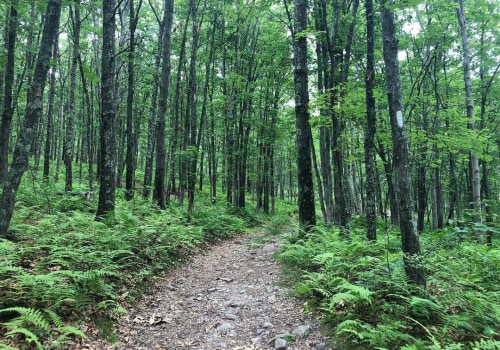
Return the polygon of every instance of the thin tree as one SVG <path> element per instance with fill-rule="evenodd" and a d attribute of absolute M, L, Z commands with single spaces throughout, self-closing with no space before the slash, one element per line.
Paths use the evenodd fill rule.
<path fill-rule="evenodd" d="M 100 221 L 105 219 L 107 215 L 112 215 L 115 208 L 116 164 L 115 154 L 116 144 L 116 139 L 115 120 L 116 116 L 114 98 L 115 49 L 115 16 L 116 0 L 103 0 L 103 41 L 101 62 L 102 66 L 101 71 L 101 103 L 100 126 L 100 150 L 99 183 L 100 181 L 98 206 L 96 214 L 96 220 Z"/>
<path fill-rule="evenodd" d="M 374 21 L 373 0 L 366 0 L 365 4 L 366 12 L 367 44 L 367 61 L 365 77 L 366 103 L 366 123 L 364 149 L 365 153 L 366 181 L 366 204 L 365 208 L 367 224 L 367 238 L 372 241 L 376 240 L 376 214 L 375 210 L 376 188 L 375 153 L 375 145 L 374 138 L 376 131 L 376 118 L 375 101 L 373 93 L 375 80 L 374 57 Z"/>
<path fill-rule="evenodd" d="M 162 71 L 160 83 L 160 91 L 158 104 L 159 106 L 157 120 L 158 124 L 156 145 L 157 149 L 156 158 L 156 166 L 154 180 L 153 200 L 158 204 L 160 208 L 165 209 L 166 207 L 165 183 L 166 163 L 165 135 L 167 104 L 171 66 L 170 62 L 173 16 L 174 0 L 165 0 L 164 4 L 163 33 L 163 54 Z"/>
<path fill-rule="evenodd" d="M 465 98 L 466 108 L 466 113 L 469 120 L 469 127 L 471 130 L 475 130 L 474 110 L 471 77 L 469 43 L 465 20 L 464 9 L 464 4 L 463 0 L 456 0 L 458 7 L 456 11 L 461 32 L 463 59 L 464 80 L 466 99 Z M 472 203 L 472 207 L 475 211 L 475 222 L 481 222 L 481 189 L 480 176 L 479 157 L 475 154 L 470 154 L 470 167 Z"/>
<path fill-rule="evenodd" d="M 299 222 L 301 228 L 306 231 L 316 224 L 311 152 L 311 128 L 309 122 L 310 117 L 308 107 L 309 102 L 308 87 L 307 50 L 307 39 L 305 33 L 307 26 L 307 0 L 294 0 L 294 23 L 293 34 L 294 72 L 295 102 L 296 137 L 297 159 L 298 199 Z"/>
<path fill-rule="evenodd" d="M 66 124 L 66 129 L 64 151 L 65 175 L 65 191 L 72 191 L 73 180 L 72 173 L 74 142 L 75 112 L 75 96 L 78 60 L 80 48 L 80 29 L 81 25 L 80 12 L 80 0 L 74 0 L 74 6 L 71 6 L 70 10 L 70 14 L 72 22 L 73 46 L 72 57 L 70 67 L 70 94 L 68 104 L 68 110 Z"/>
<path fill-rule="evenodd" d="M 23 175 L 27 168 L 32 145 L 35 140 L 35 132 L 37 125 L 42 113 L 43 101 L 43 93 L 46 83 L 47 73 L 49 69 L 53 43 L 57 36 L 58 32 L 62 0 L 49 0 L 47 6 L 42 36 L 39 47 L 39 50 L 31 83 L 26 106 L 24 122 L 19 132 L 19 136 L 13 157 L 12 165 L 7 176 L 0 201 L 0 238 L 6 238 L 13 212 L 18 189 Z"/>
<path fill-rule="evenodd" d="M 135 13 L 134 2 L 133 0 L 129 0 L 129 47 L 127 93 L 127 110 L 126 133 L 127 137 L 126 160 L 126 185 L 125 200 L 131 200 L 134 195 L 135 165 L 135 149 L 136 137 L 133 130 L 133 109 L 134 87 L 134 71 L 135 39 L 135 32 L 138 20 L 140 9 L 142 5 L 142 0 L 139 1 L 137 10 L 137 14 Z"/>
<path fill-rule="evenodd" d="M 393 5 L 393 0 L 381 0 L 382 31 L 383 39 L 383 52 L 385 67 L 385 74 L 391 126 L 394 162 L 394 170 L 396 190 L 396 197 L 398 205 L 404 263 L 406 275 L 416 284 L 423 288 L 427 285 L 424 271 L 420 263 L 420 245 L 415 223 L 413 219 L 414 209 L 412 194 L 408 144 L 407 139 L 403 113 L 403 100 L 399 67 L 397 39 L 395 33 L 394 12 L 388 8 Z"/>

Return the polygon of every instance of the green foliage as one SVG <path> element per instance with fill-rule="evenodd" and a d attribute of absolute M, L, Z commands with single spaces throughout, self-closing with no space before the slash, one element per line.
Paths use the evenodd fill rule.
<path fill-rule="evenodd" d="M 500 298 L 500 256 L 498 246 L 489 247 L 478 243 L 466 233 L 455 230 L 427 233 L 422 236 L 423 263 L 428 275 L 427 291 L 420 290 L 406 279 L 397 232 L 389 228 L 388 238 L 377 242 L 368 242 L 364 236 L 363 221 L 353 220 L 349 236 L 340 236 L 336 230 L 320 227 L 300 238 L 292 237 L 283 247 L 279 257 L 295 280 L 294 289 L 296 294 L 307 300 L 307 310 L 319 309 L 323 315 L 323 321 L 335 331 L 336 337 L 333 342 L 340 348 L 429 349 L 481 349 L 498 344 L 500 323 L 500 307 L 497 302 Z"/>
<path fill-rule="evenodd" d="M 44 349 L 41 338 L 44 337 L 55 338 L 51 346 L 56 347 L 64 344 L 66 339 L 70 336 L 74 336 L 85 337 L 85 334 L 78 328 L 64 323 L 60 317 L 54 312 L 48 309 L 41 311 L 33 308 L 17 307 L 11 307 L 0 310 L 0 316 L 4 313 L 14 313 L 18 315 L 14 317 L 9 321 L 1 324 L 8 330 L 4 336 L 7 338 L 12 338 L 17 335 L 23 335 L 26 343 L 34 345 L 38 349 Z"/>
<path fill-rule="evenodd" d="M 136 300 L 155 283 L 161 273 L 183 261 L 210 241 L 223 239 L 244 231 L 248 226 L 248 222 L 255 222 L 258 218 L 247 213 L 236 216 L 227 210 L 226 206 L 201 203 L 192 221 L 188 222 L 186 215 L 179 207 L 160 212 L 151 207 L 151 203 L 139 197 L 129 202 L 118 199 L 114 223 L 105 224 L 94 220 L 94 215 L 89 208 L 95 207 L 96 198 L 88 202 L 81 196 L 62 193 L 49 196 L 40 196 L 37 191 L 25 191 L 22 196 L 23 201 L 18 203 L 11 228 L 17 238 L 17 242 L 0 239 L 0 337 L 22 339 L 29 346 L 40 349 L 62 346 L 69 338 L 85 335 L 71 324 L 91 319 L 103 335 L 114 341 L 113 326 L 118 316 L 126 311 L 122 305 Z M 8 348 L 8 344 L 0 343 L 0 348 Z M 46 206 L 48 197 L 51 204 Z"/>

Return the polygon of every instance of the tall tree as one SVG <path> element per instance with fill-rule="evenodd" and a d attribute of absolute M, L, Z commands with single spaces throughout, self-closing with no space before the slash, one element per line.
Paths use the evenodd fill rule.
<path fill-rule="evenodd" d="M 423 288 L 426 288 L 426 280 L 423 268 L 420 264 L 420 245 L 415 223 L 413 218 L 414 212 L 414 207 L 412 195 L 410 166 L 409 161 L 409 152 L 403 113 L 403 100 L 398 55 L 398 45 L 394 20 L 394 13 L 390 8 L 393 4 L 393 0 L 381 0 L 382 33 L 383 37 L 383 52 L 385 67 L 385 74 L 392 137 L 394 162 L 394 171 L 396 186 L 396 198 L 398 203 L 399 219 L 401 233 L 402 247 L 404 255 L 405 272 L 412 281 Z"/>
<path fill-rule="evenodd" d="M 366 117 L 365 140 L 364 144 L 365 156 L 366 180 L 366 204 L 365 208 L 367 224 L 367 238 L 370 240 L 376 240 L 376 220 L 375 203 L 376 195 L 375 144 L 374 140 L 376 129 L 376 116 L 375 101 L 373 93 L 375 80 L 374 57 L 374 41 L 375 37 L 374 32 L 374 21 L 373 0 L 366 0 L 365 4 L 366 14 L 367 42 L 367 58 L 365 78 L 366 100 Z"/>
<path fill-rule="evenodd" d="M 307 0 L 294 0 L 294 23 L 292 41 L 293 39 L 294 67 L 295 107 L 296 135 L 297 163 L 298 198 L 299 223 L 304 230 L 307 230 L 316 224 L 311 152 L 311 128 L 309 122 L 310 117 L 308 107 L 309 102 L 308 79 L 307 56 L 307 39 L 306 35 L 307 23 Z"/>
<path fill-rule="evenodd" d="M 464 8 L 464 4 L 463 0 L 456 0 L 458 7 L 456 11 L 461 32 L 463 68 L 464 74 L 466 113 L 469 120 L 469 127 L 472 131 L 476 129 L 474 117 L 474 106 L 472 88 L 470 62 L 469 43 L 465 19 Z M 475 219 L 477 222 L 481 222 L 481 189 L 479 159 L 478 155 L 472 151 L 470 158 L 471 197 L 472 203 L 472 207 L 476 212 Z"/>
<path fill-rule="evenodd" d="M 156 148 L 157 148 L 156 159 L 156 166 L 154 180 L 153 200 L 158 204 L 160 208 L 165 209 L 166 207 L 165 183 L 166 163 L 165 135 L 167 104 L 171 67 L 170 63 L 172 30 L 173 18 L 174 0 L 165 0 L 164 5 L 163 30 L 163 54 L 162 71 L 161 75 L 157 122 L 158 122 Z"/>
<path fill-rule="evenodd" d="M 127 110 L 126 133 L 127 137 L 126 156 L 126 187 L 125 200 L 131 200 L 134 195 L 135 167 L 135 151 L 136 135 L 134 135 L 133 124 L 133 114 L 134 88 L 134 67 L 135 61 L 134 57 L 135 53 L 135 32 L 138 20 L 140 9 L 142 5 L 142 0 L 139 1 L 137 11 L 137 15 L 136 13 L 133 0 L 129 0 L 129 46 L 128 69 L 127 94 Z M 139 130 L 135 130 L 137 133 Z"/>
<path fill-rule="evenodd" d="M 14 82 L 15 48 L 18 24 L 17 1 L 13 1 L 10 7 L 10 10 L 8 18 L 8 25 L 6 33 L 6 41 L 5 45 L 7 49 L 7 61 L 5 67 L 5 74 L 3 82 L 4 86 L 3 97 L 3 106 L 1 116 L 0 133 L 0 185 L 3 184 L 7 176 L 8 170 L 8 155 L 11 127 L 13 112 L 13 107 L 12 94 Z M 0 109 L 2 106 L 0 103 Z"/>
<path fill-rule="evenodd" d="M 77 70 L 80 47 L 80 29 L 81 25 L 80 12 L 80 0 L 74 0 L 74 4 L 70 9 L 70 13 L 72 21 L 73 50 L 70 67 L 70 87 L 68 106 L 68 110 L 66 124 L 66 130 L 64 152 L 65 174 L 65 191 L 72 191 L 73 181 L 73 167 L 72 169 L 73 160 L 75 125 L 75 117 L 76 113 L 75 106 L 75 95 L 77 75 Z"/>
<path fill-rule="evenodd" d="M 49 0 L 47 6 L 42 36 L 39 46 L 38 54 L 28 96 L 25 112 L 24 122 L 19 132 L 19 136 L 14 153 L 12 164 L 7 176 L 0 201 L 0 237 L 7 237 L 8 230 L 13 212 L 18 189 L 23 175 L 27 168 L 32 145 L 35 140 L 35 132 L 37 125 L 42 113 L 43 101 L 43 92 L 45 87 L 47 75 L 50 65 L 50 58 L 54 41 L 57 37 L 61 12 L 61 6 L 62 0 Z"/>
<path fill-rule="evenodd" d="M 99 195 L 98 206 L 96 214 L 96 220 L 100 221 L 105 219 L 107 215 L 112 215 L 115 208 L 116 164 L 116 138 L 115 121 L 116 117 L 115 108 L 115 99 L 114 95 L 115 87 L 115 26 L 116 28 L 115 20 L 116 0 L 103 0 L 103 38 L 101 62 L 101 99 L 100 130 L 100 138 Z"/>

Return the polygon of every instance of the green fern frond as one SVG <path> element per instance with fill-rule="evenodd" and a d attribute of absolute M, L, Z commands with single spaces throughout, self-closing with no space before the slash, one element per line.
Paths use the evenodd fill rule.
<path fill-rule="evenodd" d="M 61 327 L 58 327 L 58 331 L 61 332 L 61 336 L 67 337 L 72 335 L 77 336 L 82 338 L 86 338 L 86 336 L 84 332 L 78 328 L 73 326 L 65 325 Z"/>
<path fill-rule="evenodd" d="M 470 344 L 472 350 L 496 350 L 500 349 L 500 341 L 491 339 L 485 340 L 486 339 L 482 339 L 479 341 L 474 341 L 476 342 Z"/>
<path fill-rule="evenodd" d="M 373 329 L 371 325 L 359 320 L 345 320 L 337 325 L 336 330 L 336 334 L 339 335 L 346 333 L 352 334 L 356 337 L 361 340 L 365 339 Z"/>
<path fill-rule="evenodd" d="M 23 334 L 25 337 L 26 342 L 35 344 L 37 349 L 43 349 L 43 346 L 39 339 L 34 333 L 27 329 L 23 328 L 16 328 L 9 331 L 4 335 L 7 337 L 13 337 L 17 334 Z"/>
<path fill-rule="evenodd" d="M 13 331 L 19 327 L 24 327 L 25 325 L 30 323 L 47 332 L 50 330 L 50 324 L 44 316 L 41 311 L 36 309 L 23 307 L 11 307 L 0 310 L 0 313 L 7 312 L 15 312 L 20 314 L 12 320 L 2 324 L 9 328 L 14 328 Z"/>
<path fill-rule="evenodd" d="M 49 317 L 52 322 L 58 329 L 62 327 L 64 327 L 64 323 L 60 317 L 59 315 L 58 315 L 53 311 L 49 309 L 44 310 L 44 311 Z"/>

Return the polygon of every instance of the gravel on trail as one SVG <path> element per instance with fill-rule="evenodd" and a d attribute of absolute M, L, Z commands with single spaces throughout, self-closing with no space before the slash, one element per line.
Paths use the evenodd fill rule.
<path fill-rule="evenodd" d="M 311 349 L 328 350 L 328 339 L 313 316 L 303 312 L 303 302 L 288 295 L 288 291 L 282 284 L 281 266 L 273 258 L 284 235 L 255 240 L 265 234 L 261 232 L 237 236 L 219 243 L 196 255 L 184 265 L 170 272 L 159 282 L 154 294 L 145 296 L 144 300 L 121 319 L 116 328 L 119 343 L 114 345 L 92 335 L 82 341 L 75 349 L 109 350 L 113 349 L 148 350 L 162 349 L 175 350 L 216 350 L 220 349 L 241 350 L 270 349 L 306 350 Z"/>

